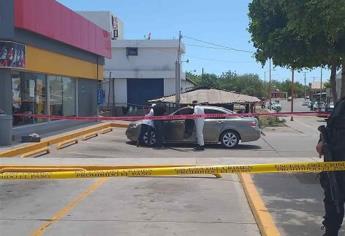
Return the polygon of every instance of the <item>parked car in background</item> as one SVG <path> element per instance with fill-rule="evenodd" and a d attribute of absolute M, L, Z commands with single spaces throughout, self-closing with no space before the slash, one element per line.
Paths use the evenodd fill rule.
<path fill-rule="evenodd" d="M 326 103 L 324 102 L 320 102 L 319 105 L 319 111 L 322 112 L 326 112 Z"/>
<path fill-rule="evenodd" d="M 282 109 L 281 104 L 278 102 L 274 102 L 273 104 L 272 102 L 271 109 L 277 112 L 280 112 Z"/>
<path fill-rule="evenodd" d="M 319 105 L 317 101 L 312 101 L 311 104 L 310 109 L 311 111 L 315 111 L 319 109 Z"/>
<path fill-rule="evenodd" d="M 313 103 L 309 100 L 307 107 L 310 108 L 311 108 L 312 104 Z"/>
<path fill-rule="evenodd" d="M 311 101 L 307 99 L 303 102 L 304 103 L 301 105 L 309 107 L 311 106 Z"/>
<path fill-rule="evenodd" d="M 325 110 L 325 112 L 329 112 L 329 113 L 333 112 L 334 108 L 334 104 L 335 103 L 331 102 L 327 104 Z"/>
<path fill-rule="evenodd" d="M 314 101 L 313 103 L 312 101 L 311 109 L 312 111 L 316 111 L 325 112 L 326 110 L 326 103 L 322 101 Z"/>
<path fill-rule="evenodd" d="M 257 141 L 261 136 L 261 132 L 257 118 L 249 117 L 241 117 L 240 113 L 238 116 L 223 118 L 209 118 L 205 119 L 204 134 L 204 139 L 206 144 L 221 144 L 226 148 L 234 148 L 241 142 Z M 165 138 L 164 136 L 165 143 L 195 143 L 196 137 L 195 128 L 190 136 L 186 136 L 185 132 L 187 120 L 170 120 L 168 121 L 164 121 L 164 130 Z M 128 139 L 135 142 L 137 141 L 138 137 L 143 121 L 137 121 L 129 124 L 126 133 Z M 221 107 L 209 106 L 203 106 L 205 114 L 238 114 Z M 143 139 L 146 146 L 153 146 L 156 142 L 154 130 L 150 133 L 146 132 Z M 194 112 L 192 107 L 183 107 L 170 115 L 188 115 Z"/>

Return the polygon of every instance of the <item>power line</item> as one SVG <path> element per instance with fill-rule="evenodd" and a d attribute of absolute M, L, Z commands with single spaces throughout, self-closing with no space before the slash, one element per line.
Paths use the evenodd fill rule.
<path fill-rule="evenodd" d="M 188 58 L 199 60 L 210 61 L 218 62 L 231 63 L 252 63 L 254 62 L 244 61 L 235 61 L 223 60 L 208 58 L 202 58 L 198 57 L 188 56 Z"/>
<path fill-rule="evenodd" d="M 193 44 L 185 43 L 185 45 L 194 47 L 205 48 L 211 49 L 222 50 L 229 50 L 229 49 L 218 47 L 213 47 L 209 46 L 199 45 Z"/>
<path fill-rule="evenodd" d="M 227 49 L 233 51 L 249 53 L 253 54 L 254 52 L 247 50 L 238 49 L 234 48 L 219 44 L 206 41 L 198 39 L 193 37 L 187 36 L 184 35 L 184 39 L 185 38 L 199 42 L 206 44 L 207 44 L 218 47 L 218 48 L 222 48 Z"/>

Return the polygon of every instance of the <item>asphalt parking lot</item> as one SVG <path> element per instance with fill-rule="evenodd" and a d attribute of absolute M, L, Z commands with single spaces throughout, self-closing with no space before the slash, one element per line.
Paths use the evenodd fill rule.
<path fill-rule="evenodd" d="M 96 158 L 98 157 L 103 158 L 120 158 L 133 157 L 142 158 L 153 157 L 157 158 L 172 157 L 176 158 L 197 157 L 221 157 L 230 155 L 235 156 L 243 153 L 242 150 L 244 149 L 250 152 L 254 152 L 259 150 L 264 151 L 270 150 L 263 140 L 248 144 L 241 145 L 236 149 L 232 150 L 228 150 L 219 145 L 215 145 L 207 146 L 206 152 L 197 152 L 193 151 L 193 145 L 182 144 L 174 145 L 169 145 L 162 149 L 157 149 L 149 147 L 137 147 L 136 144 L 128 141 L 125 135 L 125 129 L 116 129 L 112 132 L 86 141 L 82 141 L 81 143 L 62 150 L 54 151 L 46 157 L 72 157 L 89 158 L 87 157 Z"/>
<path fill-rule="evenodd" d="M 124 178 L 113 178 L 89 180 L 11 181 L 1 182 L 0 230 L 5 235 L 30 235 L 34 236 L 45 235 L 166 235 L 246 235 L 250 236 L 260 235 L 258 226 L 252 214 L 239 179 L 237 175 L 226 175 L 219 179 L 213 176 Z M 138 147 L 128 142 L 124 134 L 125 129 L 116 129 L 112 132 L 89 140 L 61 150 L 51 148 L 52 152 L 48 155 L 37 158 L 17 159 L 1 159 L 2 163 L 34 164 L 88 164 L 92 165 L 103 164 L 122 165 L 197 164 L 217 162 L 216 157 L 222 157 L 227 155 L 228 151 L 218 146 L 211 146 L 204 153 L 194 152 L 192 145 L 170 146 L 162 150 L 157 150 L 152 148 Z M 254 144 L 249 147 L 253 150 L 259 147 Z M 235 152 L 240 152 L 241 147 Z"/>
<path fill-rule="evenodd" d="M 1 218 L 0 223 L 1 235 L 103 235 L 219 235 L 260 235 L 254 219 L 243 195 L 243 190 L 236 176 L 227 176 L 221 179 L 200 177 L 190 178 L 132 178 L 88 180 L 29 181 L 1 183 L 1 190 L 0 197 L 2 204 L 0 211 Z"/>
<path fill-rule="evenodd" d="M 281 127 L 272 129 L 265 129 L 266 136 L 262 136 L 262 138 L 254 142 L 246 143 L 241 143 L 236 149 L 228 149 L 224 148 L 220 145 L 207 145 L 205 152 L 194 152 L 192 144 L 186 144 L 170 145 L 163 149 L 158 150 L 150 147 L 136 147 L 136 145 L 128 141 L 125 134 L 125 129 L 116 129 L 112 132 L 86 141 L 83 141 L 76 145 L 60 150 L 52 150 L 51 154 L 44 157 L 79 158 L 129 158 L 134 157 L 139 158 L 192 158 L 196 157 L 201 158 L 212 158 L 235 157 L 247 158 L 260 157 L 272 158 L 287 157 L 295 158 L 296 157 L 314 157 L 315 155 L 313 144 L 314 140 L 309 138 L 312 136 L 316 141 L 318 137 L 317 132 L 311 133 L 304 133 L 289 127 Z"/>
<path fill-rule="evenodd" d="M 0 202 L 0 228 L 4 235 L 114 235 L 114 231 L 118 235 L 260 235 L 258 225 L 254 218 L 237 175 L 225 175 L 220 180 L 213 176 L 134 178 L 34 181 L 15 181 L 1 182 Z M 266 136 L 255 142 L 240 144 L 238 148 L 229 150 L 217 145 L 207 146 L 205 152 L 193 152 L 193 145 L 173 145 L 159 150 L 146 147 L 138 147 L 126 140 L 125 129 L 119 128 L 110 133 L 85 141 L 61 150 L 56 150 L 53 146 L 50 154 L 37 158 L 17 159 L 19 158 L 0 159 L 1 164 L 57 165 L 61 164 L 86 165 L 158 165 L 179 164 L 183 165 L 268 163 L 277 162 L 308 161 L 318 160 L 313 147 L 319 136 L 313 127 L 321 122 L 316 118 L 299 118 L 289 127 L 285 127 L 265 129 Z M 258 175 L 253 178 L 282 235 L 292 235 L 301 228 L 291 217 L 294 210 L 299 208 L 292 199 L 315 199 L 313 204 L 293 216 L 302 219 L 307 215 L 315 220 L 305 221 L 306 234 L 319 232 L 318 222 L 322 214 L 319 207 L 321 194 L 317 184 L 312 185 L 304 183 L 304 176 L 298 183 L 297 189 L 295 179 L 290 176 L 282 176 L 275 178 L 275 184 L 271 184 L 272 178 L 268 175 Z M 307 187 L 314 197 L 304 195 Z M 287 197 L 277 194 L 284 192 Z M 297 196 L 292 196 L 292 191 Z"/>

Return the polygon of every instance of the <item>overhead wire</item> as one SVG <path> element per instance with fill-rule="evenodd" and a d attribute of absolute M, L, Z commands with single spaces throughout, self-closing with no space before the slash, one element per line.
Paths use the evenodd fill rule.
<path fill-rule="evenodd" d="M 214 47 L 201 45 L 193 44 L 185 43 L 186 46 L 189 46 L 203 48 L 211 49 L 222 50 L 227 50 L 229 49 L 218 47 Z"/>
<path fill-rule="evenodd" d="M 235 61 L 223 60 L 208 58 L 203 58 L 191 56 L 188 56 L 188 58 L 199 60 L 210 61 L 218 62 L 229 63 L 252 63 L 254 62 L 244 61 Z"/>
<path fill-rule="evenodd" d="M 248 53 L 253 54 L 254 52 L 252 51 L 240 49 L 235 48 L 223 45 L 216 43 L 211 42 L 203 40 L 188 36 L 184 35 L 183 37 L 187 39 L 193 40 L 198 42 L 210 45 L 217 47 L 218 48 L 213 48 L 216 49 L 223 49 L 221 48 L 233 51 Z M 200 44 L 199 46 L 201 46 Z"/>

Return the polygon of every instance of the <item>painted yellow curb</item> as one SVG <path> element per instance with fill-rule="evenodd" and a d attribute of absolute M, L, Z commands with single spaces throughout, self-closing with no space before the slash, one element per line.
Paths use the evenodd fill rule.
<path fill-rule="evenodd" d="M 273 218 L 266 207 L 264 202 L 259 193 L 250 175 L 242 172 L 239 176 L 246 196 L 250 207 L 259 228 L 260 232 L 262 236 L 279 236 L 281 235 L 277 227 L 274 222 Z"/>
<path fill-rule="evenodd" d="M 85 141 L 99 136 L 97 132 L 93 132 L 95 133 L 91 133 L 86 135 L 82 137 L 82 140 Z"/>
<path fill-rule="evenodd" d="M 31 152 L 35 151 L 39 149 L 46 148 L 52 145 L 56 144 L 80 137 L 109 128 L 115 127 L 118 128 L 127 128 L 129 124 L 123 123 L 102 123 L 89 127 L 80 129 L 62 134 L 50 137 L 44 139 L 39 143 L 29 144 L 17 147 L 15 147 L 11 149 L 6 151 L 0 152 L 0 157 L 14 157 L 22 155 Z"/>
<path fill-rule="evenodd" d="M 128 127 L 128 123 L 111 123 L 111 127 L 116 128 L 127 128 Z"/>
<path fill-rule="evenodd" d="M 109 133 L 113 131 L 113 128 L 109 128 L 101 130 L 100 134 L 101 132 L 101 134 L 105 134 Z"/>
<path fill-rule="evenodd" d="M 76 139 L 67 140 L 63 142 L 59 143 L 56 145 L 56 149 L 58 149 L 58 150 L 66 148 L 73 145 L 78 144 L 79 140 L 78 142 L 78 139 L 74 138 Z"/>
<path fill-rule="evenodd" d="M 50 153 L 50 151 L 49 147 L 46 147 L 38 149 L 22 154 L 20 157 L 22 158 L 35 157 L 36 157 L 48 154 Z"/>

